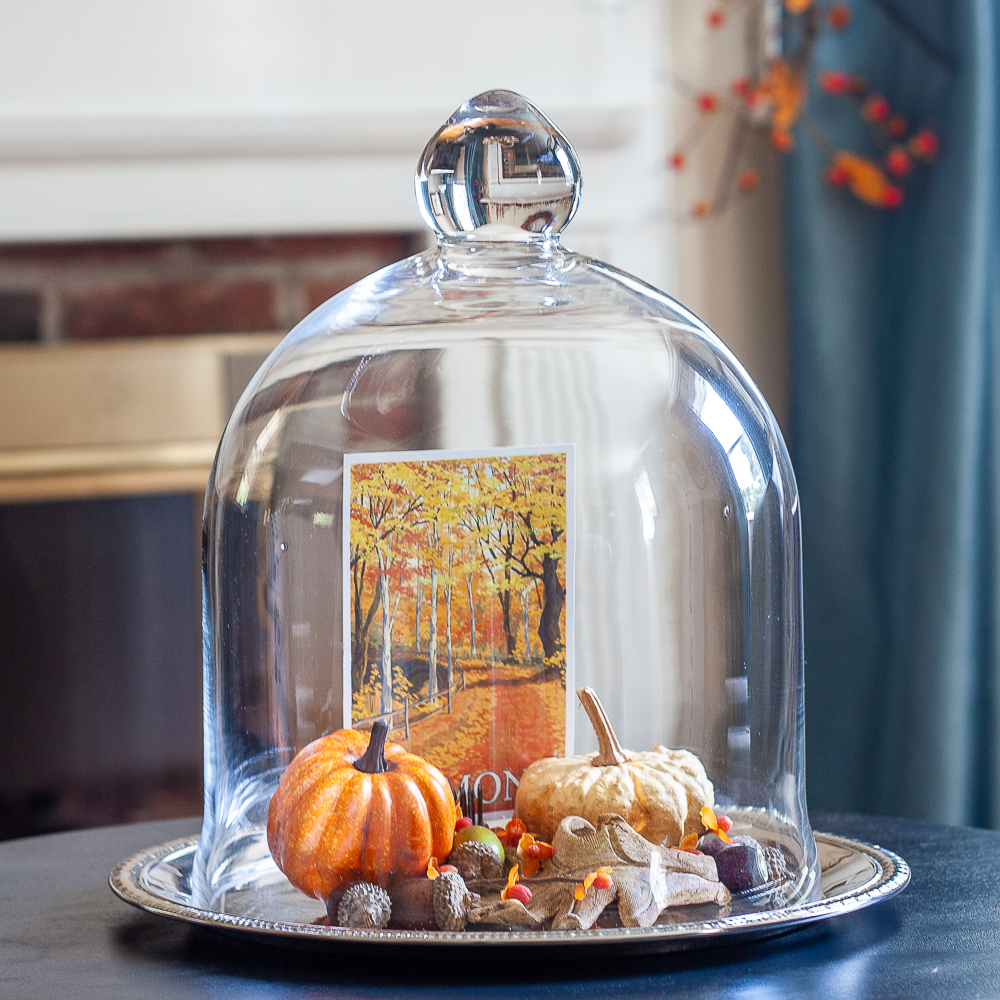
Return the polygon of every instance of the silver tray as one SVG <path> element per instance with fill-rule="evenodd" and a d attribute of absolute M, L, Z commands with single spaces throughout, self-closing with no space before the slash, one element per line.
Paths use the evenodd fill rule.
<path fill-rule="evenodd" d="M 455 932 L 353 929 L 238 916 L 201 909 L 185 902 L 183 893 L 162 889 L 190 870 L 199 837 L 181 838 L 141 851 L 118 864 L 109 875 L 110 886 L 122 900 L 147 912 L 193 924 L 286 945 L 421 946 L 475 947 L 488 946 L 613 946 L 616 951 L 663 952 L 693 949 L 782 934 L 814 922 L 855 911 L 899 893 L 911 879 L 909 865 L 897 855 L 880 847 L 824 833 L 814 834 L 821 867 L 821 899 L 810 903 L 707 919 L 657 924 L 649 928 L 597 928 L 585 931 L 480 930 Z"/>

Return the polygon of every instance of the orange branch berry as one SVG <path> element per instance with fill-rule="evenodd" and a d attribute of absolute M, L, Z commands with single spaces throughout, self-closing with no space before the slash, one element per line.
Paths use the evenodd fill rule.
<path fill-rule="evenodd" d="M 829 8 L 827 14 L 827 21 L 828 25 L 832 31 L 837 32 L 843 30 L 851 24 L 853 18 L 853 14 L 850 6 L 846 3 L 834 3 Z"/>
<path fill-rule="evenodd" d="M 719 103 L 717 95 L 712 92 L 704 92 L 696 97 L 696 105 L 699 111 L 706 114 L 714 113 L 718 109 Z"/>
<path fill-rule="evenodd" d="M 887 124 L 887 130 L 890 136 L 894 138 L 902 138 L 906 133 L 908 126 L 907 119 L 901 115 L 894 115 Z"/>
<path fill-rule="evenodd" d="M 909 141 L 908 146 L 911 154 L 923 160 L 932 160 L 939 150 L 940 142 L 936 134 L 928 128 L 922 128 Z"/>
<path fill-rule="evenodd" d="M 795 146 L 795 142 L 790 132 L 778 129 L 773 129 L 771 135 L 770 140 L 772 145 L 778 152 L 785 153 L 791 152 Z"/>
<path fill-rule="evenodd" d="M 910 172 L 912 168 L 912 160 L 910 156 L 902 146 L 894 146 L 887 154 L 885 159 L 887 171 L 894 176 L 900 178 L 907 176 Z"/>
<path fill-rule="evenodd" d="M 891 113 L 891 107 L 887 99 L 880 95 L 873 95 L 866 100 L 862 107 L 862 115 L 868 122 L 879 123 L 886 121 L 889 117 Z"/>
<path fill-rule="evenodd" d="M 830 95 L 840 95 L 846 93 L 851 83 L 851 78 L 846 72 L 839 70 L 831 70 L 823 73 L 820 78 L 820 86 L 823 91 Z"/>

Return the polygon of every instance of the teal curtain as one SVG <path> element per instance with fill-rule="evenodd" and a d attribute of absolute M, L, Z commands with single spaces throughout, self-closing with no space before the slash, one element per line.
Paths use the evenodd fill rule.
<path fill-rule="evenodd" d="M 801 497 L 804 561 L 808 797 L 811 808 L 886 814 L 1000 828 L 1000 268 L 998 262 L 1000 23 L 997 0 L 855 0 L 850 28 L 820 36 L 815 65 L 861 74 L 914 124 L 928 123 L 942 139 L 936 163 L 918 167 L 896 213 L 869 208 L 825 180 L 824 137 L 833 147 L 878 155 L 872 132 L 843 100 L 823 95 L 813 83 L 807 115 L 786 165 L 786 244 L 790 290 L 792 361 L 792 449 Z"/>

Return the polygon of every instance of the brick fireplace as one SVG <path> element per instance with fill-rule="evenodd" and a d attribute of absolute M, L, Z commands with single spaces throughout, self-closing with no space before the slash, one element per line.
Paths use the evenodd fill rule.
<path fill-rule="evenodd" d="M 48 342 L 101 338 L 132 338 L 193 334 L 287 330 L 322 302 L 367 274 L 415 252 L 418 237 L 402 233 L 114 241 L 0 245 L 0 342 L 40 340 Z"/>
<path fill-rule="evenodd" d="M 196 528 L 201 509 L 197 495 L 183 492 L 148 496 L 123 496 L 0 505 L 0 672 L 6 692 L 0 706 L 0 839 L 70 828 L 195 814 L 201 811 L 201 683 Z M 363 276 L 416 251 L 419 237 L 404 233 L 385 233 L 0 245 L 0 343 L 115 340 L 130 343 L 177 336 L 287 330 L 316 306 Z M 228 396 L 230 406 L 258 361 L 257 357 Z"/>

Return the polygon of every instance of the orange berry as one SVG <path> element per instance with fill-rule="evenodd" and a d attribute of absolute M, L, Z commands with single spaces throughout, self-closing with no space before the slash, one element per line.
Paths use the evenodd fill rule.
<path fill-rule="evenodd" d="M 545 860 L 553 856 L 554 850 L 552 846 L 543 842 L 537 841 L 525 847 L 525 855 L 529 858 L 539 860 Z"/>
<path fill-rule="evenodd" d="M 746 170 L 740 173 L 737 180 L 738 187 L 743 191 L 750 192 L 754 190 L 759 186 L 760 178 L 756 171 Z"/>
<path fill-rule="evenodd" d="M 849 5 L 845 3 L 833 3 L 827 13 L 827 22 L 831 30 L 835 31 L 839 31 L 844 29 L 850 25 L 853 16 L 852 11 Z"/>
<path fill-rule="evenodd" d="M 885 161 L 887 170 L 895 176 L 901 178 L 907 176 L 912 168 L 912 161 L 908 153 L 900 146 L 894 146 L 886 156 Z"/>
<path fill-rule="evenodd" d="M 710 211 L 710 204 L 704 200 L 696 200 L 692 205 L 690 210 L 693 217 L 700 218 L 707 217 Z"/>
<path fill-rule="evenodd" d="M 703 113 L 710 114 L 715 112 L 718 108 L 718 98 L 713 92 L 705 92 L 697 96 L 696 103 L 699 110 Z"/>
<path fill-rule="evenodd" d="M 522 835 L 527 832 L 526 826 L 520 818 L 514 817 L 506 824 L 505 831 L 507 836 L 508 842 L 512 845 L 516 844 Z"/>
<path fill-rule="evenodd" d="M 721 28 L 725 23 L 726 17 L 724 12 L 717 7 L 708 12 L 706 19 L 709 27 L 715 29 Z"/>
<path fill-rule="evenodd" d="M 904 199 L 904 194 L 903 189 L 897 186 L 890 186 L 885 192 L 883 199 L 883 207 L 892 210 L 897 209 L 902 206 Z"/>
<path fill-rule="evenodd" d="M 891 113 L 891 107 L 887 99 L 879 95 L 874 95 L 867 99 L 862 107 L 862 114 L 865 119 L 872 122 L 882 122 L 888 119 Z"/>
<path fill-rule="evenodd" d="M 683 169 L 686 165 L 687 161 L 686 155 L 679 151 L 675 151 L 669 158 L 669 164 L 671 168 L 678 171 Z"/>

